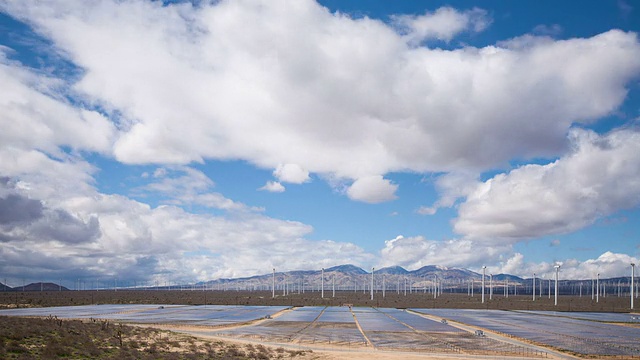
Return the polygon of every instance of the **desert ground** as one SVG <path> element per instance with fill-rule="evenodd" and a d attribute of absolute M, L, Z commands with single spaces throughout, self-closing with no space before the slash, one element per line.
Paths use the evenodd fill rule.
<path fill-rule="evenodd" d="M 533 301 L 531 296 L 504 296 L 494 294 L 490 301 L 487 294 L 483 304 L 479 293 L 472 297 L 465 294 L 444 294 L 434 299 L 432 294 L 421 292 L 408 294 L 391 292 L 375 293 L 373 302 L 369 293 L 338 291 L 334 297 L 331 291 L 325 293 L 322 299 L 320 292 L 306 292 L 302 294 L 277 294 L 273 299 L 271 291 L 192 291 L 132 290 L 102 291 L 62 291 L 0 292 L 0 308 L 21 308 L 107 304 L 241 305 L 284 306 L 340 306 L 348 303 L 355 307 L 480 309 L 521 310 L 583 311 L 596 312 L 629 312 L 629 298 L 616 296 L 600 297 L 597 302 L 589 296 L 560 296 L 558 306 L 554 305 L 554 297 L 544 296 Z M 113 334 L 105 342 L 112 344 L 107 346 L 106 358 L 119 357 L 148 358 L 208 358 L 217 352 L 230 359 L 253 358 L 288 358 L 333 360 L 342 359 L 485 359 L 496 358 L 490 355 L 464 354 L 441 354 L 395 351 L 381 351 L 364 347 L 345 350 L 323 344 L 315 344 L 311 347 L 297 347 L 293 344 L 266 343 L 262 340 L 234 339 L 203 333 L 202 328 L 176 325 L 143 325 L 150 333 L 130 331 L 132 340 L 123 346 L 113 345 Z M 532 346 L 521 340 L 490 333 L 490 337 L 503 341 L 528 346 Z M 572 354 L 556 352 L 552 349 L 546 349 L 548 358 L 576 358 Z M 184 344 L 173 348 L 158 348 L 157 339 L 163 336 L 173 344 Z M 1 342 L 7 346 L 18 346 L 15 338 L 10 336 Z M 0 324 L 7 329 L 7 319 L 0 317 Z M 177 350 L 188 346 L 193 352 Z M 42 348 L 54 352 L 43 343 Z M 29 322 L 34 319 L 22 319 Z M 30 358 L 18 356 L 14 358 Z"/>

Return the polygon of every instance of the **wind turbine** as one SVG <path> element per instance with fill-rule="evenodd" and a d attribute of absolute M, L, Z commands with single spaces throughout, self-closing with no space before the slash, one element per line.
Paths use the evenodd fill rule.
<path fill-rule="evenodd" d="M 322 268 L 321 271 L 321 298 L 324 298 L 324 268 Z"/>
<path fill-rule="evenodd" d="M 385 274 L 383 274 L 382 292 L 383 300 L 385 297 L 385 292 L 386 288 L 385 290 L 386 285 L 385 280 Z"/>
<path fill-rule="evenodd" d="M 371 287 L 370 292 L 371 296 L 371 300 L 373 300 L 374 296 L 374 289 L 373 291 L 374 285 L 374 272 L 375 268 L 373 267 L 372 266 L 371 281 Z"/>
<path fill-rule="evenodd" d="M 332 280 L 332 297 L 335 297 L 335 272 L 334 272 Z"/>
<path fill-rule="evenodd" d="M 635 268 L 635 263 L 631 263 L 632 272 L 631 275 L 630 293 L 631 301 L 631 305 L 630 307 L 632 311 L 634 308 L 634 288 Z"/>
<path fill-rule="evenodd" d="M 557 306 L 558 300 L 558 276 L 560 265 L 555 265 L 554 267 L 556 271 L 555 272 L 555 301 L 554 305 Z"/>
<path fill-rule="evenodd" d="M 437 295 L 437 274 L 434 274 L 434 299 L 436 299 Z"/>
<path fill-rule="evenodd" d="M 535 285 L 536 275 L 537 274 L 533 273 L 532 288 L 533 297 L 533 301 L 535 301 Z"/>
<path fill-rule="evenodd" d="M 483 269 L 482 278 L 482 295 L 481 297 L 482 301 L 480 302 L 484 303 L 485 301 L 485 278 L 486 266 L 483 266 L 482 269 Z"/>
<path fill-rule="evenodd" d="M 599 301 L 599 294 L 600 290 L 599 285 L 599 273 L 597 273 L 596 284 L 596 303 L 600 302 Z"/>

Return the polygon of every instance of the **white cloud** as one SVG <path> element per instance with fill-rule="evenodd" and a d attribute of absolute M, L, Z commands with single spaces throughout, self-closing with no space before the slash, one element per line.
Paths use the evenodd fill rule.
<path fill-rule="evenodd" d="M 273 181 L 267 181 L 267 183 L 262 187 L 257 190 L 280 193 L 278 192 L 284 192 L 286 189 L 281 183 Z"/>
<path fill-rule="evenodd" d="M 153 177 L 157 178 L 161 178 L 167 175 L 167 170 L 168 169 L 160 167 L 162 168 L 157 168 L 153 173 Z"/>
<path fill-rule="evenodd" d="M 29 191 L 33 197 L 52 203 L 57 203 L 64 200 L 65 196 L 70 193 L 79 194 L 87 194 L 93 192 L 93 179 L 92 175 L 96 169 L 84 160 L 73 156 L 68 156 L 63 159 L 55 159 L 37 150 L 24 150 L 9 146 L 0 148 L 0 175 L 20 180 L 17 186 Z"/>
<path fill-rule="evenodd" d="M 415 211 L 419 214 L 422 215 L 434 215 L 437 211 L 437 207 L 433 207 L 421 206 Z"/>
<path fill-rule="evenodd" d="M 536 26 L 535 26 L 532 32 L 539 35 L 546 36 L 550 36 L 552 37 L 560 35 L 563 31 L 563 27 L 558 24 L 547 25 L 545 24 L 541 24 Z"/>
<path fill-rule="evenodd" d="M 282 164 L 296 164 L 306 172 L 353 180 L 374 174 L 385 174 L 391 171 L 452 171 L 470 168 L 478 172 L 506 164 L 509 160 L 560 155 L 566 148 L 565 132 L 575 123 L 590 123 L 614 111 L 625 98 L 627 83 L 640 73 L 640 45 L 635 34 L 613 30 L 587 39 L 533 41 L 517 46 L 466 47 L 450 50 L 409 47 L 390 25 L 368 18 L 355 19 L 331 13 L 311 0 L 300 0 L 293 7 L 270 1 L 233 1 L 195 6 L 185 3 L 164 6 L 157 2 L 105 0 L 101 2 L 5 3 L 4 10 L 32 24 L 84 72 L 72 89 L 86 98 L 118 111 L 121 133 L 112 149 L 118 160 L 127 163 L 186 163 L 208 159 L 241 159 L 265 168 L 276 168 Z M 434 19 L 464 16 L 463 29 L 479 31 L 487 24 L 480 11 L 459 12 L 445 7 L 432 15 Z M 456 32 L 441 30 L 444 38 Z"/>
<path fill-rule="evenodd" d="M 387 266 L 398 265 L 410 270 L 414 270 L 427 265 L 439 265 L 451 267 L 471 267 L 494 262 L 498 260 L 500 255 L 511 250 L 510 246 L 504 245 L 489 246 L 466 239 L 454 239 L 439 241 L 429 240 L 421 236 L 411 237 L 405 237 L 400 235 L 394 239 L 385 241 L 385 246 L 380 253 L 381 266 Z"/>
<path fill-rule="evenodd" d="M 438 208 L 447 207 L 452 207 L 458 199 L 465 197 L 474 191 L 478 184 L 478 175 L 474 173 L 462 171 L 458 171 L 445 174 L 438 177 L 435 183 L 440 198 L 430 207 L 424 206 L 419 207 L 416 211 L 418 214 L 425 215 L 433 215 L 437 212 Z"/>
<path fill-rule="evenodd" d="M 9 50 L 5 47 L 0 47 L 0 82 L 3 94 L 0 98 L 0 124 L 2 128 L 0 135 L 0 143 L 5 147 L 12 147 L 26 150 L 37 149 L 57 157 L 64 156 L 58 147 L 67 146 L 75 150 L 85 150 L 102 153 L 110 153 L 116 133 L 116 129 L 111 122 L 99 113 L 78 108 L 66 102 L 60 93 L 67 86 L 62 81 L 27 69 L 18 63 L 7 60 L 4 54 Z"/>
<path fill-rule="evenodd" d="M 397 189 L 398 185 L 394 184 L 389 180 L 385 179 L 381 176 L 368 176 L 356 180 L 346 191 L 347 195 L 350 199 L 370 203 L 379 203 L 393 200 L 397 198 L 395 192 Z"/>
<path fill-rule="evenodd" d="M 559 278 L 576 280 L 581 279 L 591 279 L 596 277 L 596 274 L 600 273 L 601 278 L 606 278 L 626 276 L 630 276 L 631 268 L 629 263 L 638 263 L 638 259 L 625 254 L 614 253 L 607 251 L 595 259 L 588 259 L 584 261 L 580 261 L 576 259 L 564 259 L 560 261 L 535 263 L 525 261 L 523 254 L 519 253 L 515 253 L 505 261 L 495 266 L 488 266 L 487 270 L 493 274 L 502 273 L 506 273 L 529 278 L 535 273 L 537 278 L 542 278 L 551 279 L 555 277 L 555 270 L 554 266 L 557 264 L 561 265 L 559 272 Z"/>
<path fill-rule="evenodd" d="M 310 180 L 308 171 L 307 171 L 300 166 L 295 164 L 281 164 L 274 170 L 273 174 L 279 181 L 284 182 L 299 184 L 306 182 Z"/>
<path fill-rule="evenodd" d="M 566 233 L 585 227 L 601 217 L 622 209 L 632 208 L 640 203 L 640 156 L 640 132 L 630 129 L 614 131 L 602 136 L 589 131 L 576 129 L 569 134 L 574 148 L 571 153 L 548 165 L 525 165 L 505 174 L 499 174 L 479 185 L 459 207 L 459 216 L 454 222 L 454 230 L 468 237 L 491 239 L 491 241 L 518 240 L 552 234 Z"/>
<path fill-rule="evenodd" d="M 392 20 L 394 24 L 401 32 L 407 41 L 412 44 L 417 45 L 426 40 L 435 39 L 448 42 L 460 33 L 465 31 L 474 32 L 480 32 L 486 29 L 492 22 L 485 9 L 475 8 L 461 12 L 451 7 L 442 7 L 433 12 L 427 12 L 423 15 L 400 15 L 392 16 Z"/>
<path fill-rule="evenodd" d="M 105 195 L 90 189 L 83 193 L 73 189 L 87 189 L 78 182 L 64 190 L 59 199 L 48 197 L 45 202 L 35 196 L 48 192 L 39 189 L 49 186 L 47 182 L 38 182 L 39 176 L 31 176 L 34 180 L 27 187 L 18 188 L 18 182 L 1 177 L 0 186 L 0 253 L 3 257 L 3 273 L 7 276 L 41 279 L 42 273 L 56 280 L 60 278 L 86 279 L 111 278 L 143 281 L 193 281 L 229 276 L 242 276 L 266 273 L 274 266 L 286 270 L 317 268 L 348 263 L 364 265 L 374 257 L 352 243 L 326 241 L 311 241 L 304 238 L 314 229 L 299 222 L 274 219 L 255 212 L 235 212 L 230 216 L 216 216 L 208 214 L 192 214 L 176 206 L 164 205 L 154 208 L 120 195 Z M 165 179 L 173 177 L 175 170 L 169 169 Z"/>
<path fill-rule="evenodd" d="M 153 172 L 153 177 L 160 180 L 133 189 L 133 195 L 146 195 L 151 193 L 165 197 L 166 203 L 171 204 L 180 205 L 197 204 L 212 208 L 227 210 L 251 210 L 248 206 L 226 198 L 221 194 L 211 191 L 214 187 L 214 183 L 207 175 L 200 171 L 190 167 L 184 166 L 175 166 L 168 168 L 158 168 Z"/>

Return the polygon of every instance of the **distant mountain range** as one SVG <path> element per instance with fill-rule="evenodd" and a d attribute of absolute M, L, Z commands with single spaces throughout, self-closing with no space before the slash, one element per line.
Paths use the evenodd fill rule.
<path fill-rule="evenodd" d="M 323 286 L 325 291 L 334 289 L 339 290 L 363 291 L 371 288 L 371 272 L 350 264 L 319 270 L 279 272 L 242 278 L 219 279 L 195 284 L 194 287 L 215 290 L 272 290 L 275 282 L 275 290 L 279 292 L 296 292 L 300 289 L 315 291 L 320 290 Z M 444 266 L 428 265 L 412 271 L 407 270 L 399 266 L 392 266 L 374 270 L 374 289 L 379 290 L 383 288 L 392 291 L 404 291 L 405 287 L 410 291 L 427 291 L 433 288 L 434 284 L 448 292 L 467 293 L 472 287 L 478 291 L 481 287 L 482 274 L 467 269 L 455 268 L 449 268 Z M 489 286 L 490 281 L 496 291 L 502 292 L 506 287 L 510 293 L 523 294 L 531 294 L 533 279 L 520 277 L 508 274 L 487 274 L 485 276 L 485 285 Z M 591 279 L 583 280 L 558 280 L 561 293 L 575 294 L 588 293 L 591 288 Z M 600 279 L 600 285 L 612 291 L 625 291 L 625 285 L 628 292 L 630 277 L 617 277 L 619 278 Z M 537 293 L 541 288 L 540 278 L 536 278 L 535 284 Z M 543 292 L 548 293 L 548 279 L 544 279 Z M 321 280 L 324 272 L 324 281 Z"/>
<path fill-rule="evenodd" d="M 1 283 L 0 284 L 0 291 L 68 291 L 69 289 L 65 287 L 58 284 L 47 282 L 39 282 L 37 283 L 31 283 L 27 285 L 14 287 L 13 288 Z"/>
<path fill-rule="evenodd" d="M 351 264 L 346 264 L 332 267 L 321 270 L 313 270 L 280 272 L 241 278 L 226 278 L 197 283 L 197 286 L 215 289 L 230 289 L 267 290 L 271 289 L 275 279 L 276 290 L 286 287 L 296 292 L 298 288 L 316 290 L 324 285 L 325 289 L 348 290 L 359 290 L 370 289 L 371 283 L 371 272 Z M 430 265 L 411 271 L 407 270 L 400 266 L 392 266 L 373 270 L 374 276 L 374 289 L 380 289 L 383 285 L 387 289 L 404 289 L 405 283 L 408 288 L 421 289 L 432 287 L 437 280 L 439 285 L 445 284 L 461 288 L 467 288 L 467 284 L 481 281 L 483 275 L 466 269 L 454 268 L 434 265 Z M 514 284 L 525 283 L 521 277 L 505 274 L 493 275 L 494 280 L 508 281 Z M 486 281 L 489 282 L 489 274 L 486 274 Z M 324 272 L 324 283 L 321 281 Z"/>
<path fill-rule="evenodd" d="M 182 288 L 217 290 L 272 290 L 274 283 L 276 291 L 309 291 L 320 290 L 323 286 L 325 291 L 331 289 L 342 290 L 363 291 L 371 288 L 372 273 L 350 263 L 319 270 L 301 270 L 270 273 L 248 277 L 236 278 L 225 278 L 196 283 L 167 286 L 144 287 L 147 289 L 175 289 Z M 451 268 L 435 265 L 427 265 L 411 272 L 397 265 L 374 270 L 374 289 L 401 290 L 423 290 L 432 289 L 435 284 L 448 291 L 465 293 L 472 287 L 477 289 L 481 287 L 482 274 L 467 269 Z M 495 288 L 518 287 L 517 294 L 531 292 L 532 278 L 523 278 L 508 274 L 485 275 L 485 285 L 488 286 L 490 281 Z M 43 283 L 39 282 L 13 288 L 0 283 L 0 291 L 66 291 L 70 289 L 54 283 Z M 560 287 L 571 288 L 571 293 L 586 292 L 591 288 L 591 279 L 584 280 L 559 280 Z M 630 282 L 630 277 L 618 277 L 620 278 L 600 279 L 600 283 L 615 289 L 621 289 Z M 536 287 L 540 288 L 540 279 L 536 278 Z M 550 279 L 544 279 L 546 287 Z M 122 286 L 118 288 L 133 288 L 129 286 Z M 142 287 L 132 287 L 138 289 Z"/>

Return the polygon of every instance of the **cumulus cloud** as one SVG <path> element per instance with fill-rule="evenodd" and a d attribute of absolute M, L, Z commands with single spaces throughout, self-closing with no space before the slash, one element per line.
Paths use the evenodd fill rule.
<path fill-rule="evenodd" d="M 284 192 L 286 189 L 281 183 L 273 181 L 267 181 L 267 183 L 262 187 L 257 190 L 272 192 L 278 193 L 280 192 Z"/>
<path fill-rule="evenodd" d="M 394 184 L 389 180 L 385 179 L 381 176 L 370 176 L 357 179 L 346 191 L 347 194 L 350 199 L 368 203 L 379 203 L 393 200 L 397 198 L 395 192 L 397 189 L 398 185 Z"/>
<path fill-rule="evenodd" d="M 436 207 L 420 206 L 416 211 L 418 214 L 423 215 L 433 215 L 437 212 L 437 208 Z"/>
<path fill-rule="evenodd" d="M 36 188 L 46 185 L 33 182 L 27 187 L 19 188 L 17 181 L 3 181 L 4 185 L 0 202 L 0 214 L 4 214 L 5 206 L 20 205 L 25 211 L 9 216 L 3 216 L 0 225 L 0 253 L 3 257 L 3 273 L 36 277 L 38 273 L 50 276 L 68 276 L 94 279 L 108 277 L 125 278 L 129 281 L 192 281 L 231 276 L 243 276 L 266 272 L 274 266 L 287 270 L 331 266 L 345 263 L 364 264 L 373 260 L 373 256 L 352 243 L 328 241 L 311 241 L 304 238 L 313 230 L 311 226 L 299 222 L 274 219 L 257 212 L 233 212 L 231 216 L 190 213 L 175 205 L 162 205 L 155 208 L 121 195 L 107 195 L 95 191 L 90 193 L 70 192 L 64 194 L 63 199 L 45 206 L 43 201 L 29 198 L 29 194 L 41 193 Z M 168 169 L 164 179 L 173 177 L 175 170 Z"/>
<path fill-rule="evenodd" d="M 506 273 L 529 278 L 535 273 L 537 277 L 550 279 L 555 277 L 555 265 L 561 265 L 559 272 L 559 279 L 570 279 L 574 280 L 595 278 L 598 273 L 604 278 L 630 276 L 630 263 L 638 263 L 638 259 L 626 254 L 615 253 L 608 251 L 593 259 L 589 259 L 582 261 L 571 258 L 553 262 L 542 262 L 538 263 L 525 261 L 524 255 L 520 253 L 514 253 L 509 257 L 495 266 L 488 266 L 487 270 L 493 274 L 502 273 Z"/>
<path fill-rule="evenodd" d="M 618 210 L 631 208 L 640 204 L 640 159 L 637 155 L 640 151 L 640 132 L 632 129 L 617 130 L 602 136 L 590 131 L 575 129 L 570 134 L 570 140 L 573 146 L 572 152 L 552 163 L 544 165 L 524 165 L 507 173 L 499 174 L 478 186 L 459 207 L 459 216 L 454 222 L 454 230 L 469 237 L 518 240 L 546 235 L 565 233 L 585 227 L 601 217 L 609 215 Z"/>
<path fill-rule="evenodd" d="M 50 240 L 68 245 L 90 242 L 96 239 L 100 234 L 99 224 L 96 217 L 90 217 L 86 222 L 61 209 L 53 209 L 46 206 L 39 200 L 30 199 L 16 188 L 16 184 L 7 182 L 2 187 L 2 193 L 6 193 L 6 197 L 0 197 L 0 239 L 4 242 L 23 242 L 28 243 L 33 242 L 41 244 Z"/>
<path fill-rule="evenodd" d="M 431 206 L 422 206 L 417 209 L 416 212 L 422 215 L 432 215 L 436 213 L 439 208 L 453 206 L 458 199 L 465 197 L 475 190 L 478 184 L 478 175 L 471 172 L 460 171 L 449 173 L 439 176 L 435 182 L 436 188 L 440 198 Z"/>
<path fill-rule="evenodd" d="M 4 198 L 0 198 L 0 224 L 21 223 L 29 223 L 42 217 L 43 207 L 42 203 L 39 201 L 26 198 L 17 194 L 9 194 Z"/>
<path fill-rule="evenodd" d="M 378 20 L 334 14 L 311 0 L 297 1 L 295 6 L 284 6 L 272 1 L 225 1 L 200 5 L 108 0 L 97 3 L 64 2 L 31 4 L 16 2 L 3 5 L 5 11 L 33 25 L 36 30 L 53 41 L 57 48 L 84 72 L 73 88 L 76 92 L 118 111 L 121 133 L 112 149 L 118 160 L 127 163 L 186 163 L 208 159 L 242 159 L 264 168 L 277 168 L 283 164 L 296 164 L 306 171 L 352 180 L 393 171 L 449 171 L 470 168 L 478 170 L 500 166 L 514 158 L 556 156 L 566 149 L 565 132 L 575 123 L 590 123 L 618 108 L 625 96 L 627 83 L 640 72 L 640 45 L 635 34 L 614 30 L 589 38 L 530 42 L 516 46 L 463 47 L 450 50 L 410 47 L 395 28 Z M 445 39 L 457 31 L 447 30 L 450 17 L 458 28 L 480 31 L 487 23 L 486 16 L 478 9 L 462 12 L 447 8 L 414 19 L 416 23 L 441 19 L 445 25 L 428 27 Z M 278 179 L 301 181 L 305 176 Z"/>
<path fill-rule="evenodd" d="M 409 43 L 416 45 L 426 40 L 435 39 L 448 42 L 460 33 L 465 31 L 474 32 L 480 32 L 486 29 L 490 25 L 492 21 L 486 10 L 475 8 L 468 10 L 462 12 L 450 7 L 442 7 L 433 12 L 427 12 L 423 15 L 396 15 L 391 17 L 394 24 Z"/>
<path fill-rule="evenodd" d="M 281 164 L 274 170 L 273 174 L 279 181 L 284 182 L 299 184 L 306 182 L 310 180 L 308 171 L 307 171 L 300 166 L 295 164 Z"/>
<path fill-rule="evenodd" d="M 168 168 L 159 168 L 154 171 L 153 176 L 157 180 L 136 188 L 132 191 L 134 195 L 143 195 L 154 194 L 163 196 L 168 204 L 182 205 L 195 204 L 225 210 L 259 210 L 234 201 L 223 196 L 222 194 L 212 191 L 215 185 L 213 181 L 204 173 L 191 167 L 183 166 L 175 166 Z"/>
<path fill-rule="evenodd" d="M 405 237 L 400 235 L 394 239 L 385 241 L 385 245 L 380 254 L 380 260 L 383 266 L 387 266 L 398 265 L 410 270 L 414 270 L 427 265 L 440 265 L 452 267 L 471 267 L 498 260 L 499 255 L 511 250 L 510 246 L 506 245 L 497 245 L 493 247 L 486 246 L 479 244 L 467 239 L 454 239 L 439 241 L 429 240 L 421 236 L 411 237 Z"/>
<path fill-rule="evenodd" d="M 112 145 L 117 133 L 115 126 L 106 118 L 97 112 L 75 107 L 64 99 L 63 95 L 66 85 L 63 81 L 26 68 L 19 63 L 6 59 L 8 48 L 0 46 L 0 81 L 4 93 L 0 100 L 1 123 L 3 130 L 0 134 L 0 142 L 5 147 L 9 146 L 21 149 L 36 149 L 57 156 L 63 156 L 58 146 L 66 146 L 78 150 L 85 150 L 103 153 L 110 153 Z"/>

